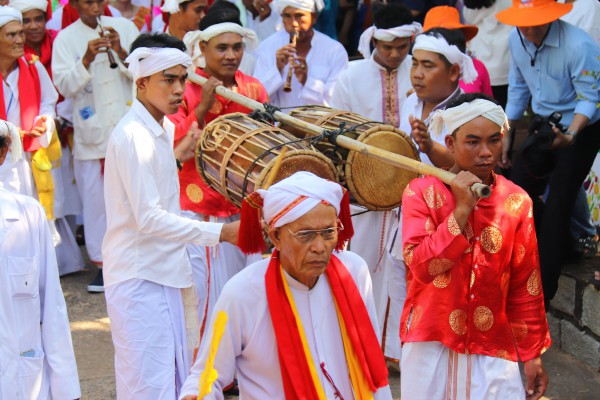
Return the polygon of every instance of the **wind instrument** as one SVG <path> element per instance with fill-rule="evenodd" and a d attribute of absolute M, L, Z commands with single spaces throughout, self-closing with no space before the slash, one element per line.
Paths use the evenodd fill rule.
<path fill-rule="evenodd" d="M 294 59 L 290 58 L 288 74 L 285 83 L 283 87 L 283 92 L 288 93 L 292 91 L 291 80 L 292 82 L 293 69 L 294 69 L 292 64 L 293 60 Z M 296 47 L 296 44 L 299 33 L 297 30 L 294 30 L 293 34 L 290 40 L 290 44 L 292 44 L 292 46 Z"/>
<path fill-rule="evenodd" d="M 108 56 L 108 57 L 111 69 L 115 69 L 119 66 L 115 60 L 114 56 L 111 51 L 109 47 L 108 46 L 106 51 Z M 97 17 L 97 23 L 100 30 L 100 37 L 103 38 L 104 36 L 104 29 L 101 24 L 101 21 L 100 17 Z"/>

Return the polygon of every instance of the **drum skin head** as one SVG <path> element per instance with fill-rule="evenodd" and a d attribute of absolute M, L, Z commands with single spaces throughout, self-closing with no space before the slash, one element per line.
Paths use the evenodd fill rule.
<path fill-rule="evenodd" d="M 419 176 L 416 172 L 393 166 L 378 159 L 361 154 L 357 152 L 351 151 L 348 157 L 348 162 L 345 167 L 346 183 L 355 200 L 369 209 L 379 211 L 390 210 L 400 206 L 402 194 L 406 186 L 410 181 Z M 357 140 L 363 143 L 395 153 L 418 159 L 418 155 L 415 151 L 414 147 L 405 136 L 399 135 L 394 131 L 383 129 L 387 126 L 381 126 L 381 131 L 377 128 L 371 129 L 360 136 Z"/>

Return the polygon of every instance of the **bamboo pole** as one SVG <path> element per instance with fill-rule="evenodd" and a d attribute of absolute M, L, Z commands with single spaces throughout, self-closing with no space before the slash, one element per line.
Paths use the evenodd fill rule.
<path fill-rule="evenodd" d="M 338 135 L 335 140 L 335 144 L 339 146 L 359 153 L 368 156 L 376 158 L 384 162 L 394 166 L 410 170 L 419 174 L 435 176 L 445 183 L 450 184 L 456 175 L 450 172 L 392 152 L 362 143 L 358 141 L 342 135 Z M 218 86 L 214 91 L 221 96 L 229 99 L 250 109 L 265 111 L 264 105 L 259 102 L 228 89 L 222 86 Z M 324 133 L 325 129 L 316 125 L 301 120 L 279 111 L 275 111 L 274 115 L 276 119 L 316 135 L 320 135 Z M 491 191 L 490 187 L 481 183 L 476 183 L 471 186 L 471 190 L 478 198 L 486 198 L 491 195 Z M 188 71 L 188 80 L 199 85 L 203 85 L 207 79 L 197 74 L 190 68 Z"/>

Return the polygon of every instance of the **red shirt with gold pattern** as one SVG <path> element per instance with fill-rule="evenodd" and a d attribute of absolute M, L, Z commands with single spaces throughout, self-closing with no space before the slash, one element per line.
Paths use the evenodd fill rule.
<path fill-rule="evenodd" d="M 202 179 L 196 168 L 194 160 L 189 160 L 183 164 L 182 169 L 179 173 L 180 187 L 180 202 L 182 210 L 188 210 L 210 216 L 225 217 L 239 213 L 239 209 L 233 204 L 228 201 L 220 194 L 206 184 Z M 195 84 L 188 84 L 185 89 L 183 102 L 176 114 L 167 117 L 175 124 L 175 138 L 176 142 L 185 136 L 189 130 L 192 122 L 196 121 L 195 109 L 200 104 L 202 97 L 202 86 Z M 260 82 L 254 78 L 237 71 L 234 77 L 236 85 L 232 90 L 262 103 L 268 101 L 268 94 Z M 248 113 L 252 110 L 216 94 L 216 99 L 213 105 L 206 115 L 204 121 L 198 121 L 199 128 L 222 115 L 238 112 Z M 196 73 L 204 77 L 209 78 L 203 69 L 197 68 Z"/>
<path fill-rule="evenodd" d="M 434 177 L 416 178 L 404 190 L 402 206 L 403 228 L 402 232 L 404 257 L 407 268 L 407 295 L 402 315 L 400 331 L 402 342 L 436 341 L 459 353 L 478 354 L 524 362 L 540 356 L 551 344 L 544 306 L 540 275 L 537 242 L 533 220 L 531 200 L 524 190 L 501 176 L 494 176 L 495 182 L 492 186 L 492 195 L 486 199 L 481 199 L 471 213 L 463 234 L 454 218 L 455 198 L 450 188 Z"/>

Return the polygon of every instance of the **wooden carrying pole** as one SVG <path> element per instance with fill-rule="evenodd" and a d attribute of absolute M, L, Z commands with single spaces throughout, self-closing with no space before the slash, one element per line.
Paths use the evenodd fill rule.
<path fill-rule="evenodd" d="M 392 152 L 368 145 L 343 135 L 338 135 L 335 140 L 335 144 L 346 149 L 354 151 L 364 155 L 376 158 L 384 162 L 394 166 L 410 170 L 419 174 L 435 176 L 448 185 L 457 176 L 450 172 Z M 215 90 L 217 94 L 244 106 L 250 109 L 265 111 L 264 105 L 254 100 L 226 88 L 222 86 L 218 86 Z M 316 135 L 322 135 L 326 130 L 323 128 L 296 118 L 279 111 L 275 111 L 274 115 L 276 119 Z M 471 191 L 479 198 L 488 198 L 491 194 L 491 190 L 489 186 L 480 183 L 476 183 L 471 186 Z M 199 85 L 203 85 L 207 79 L 188 69 L 188 80 Z"/>

